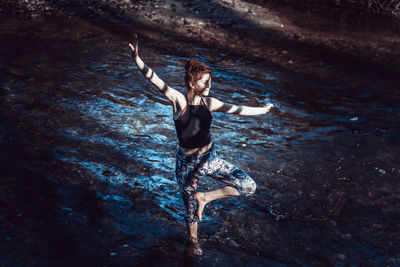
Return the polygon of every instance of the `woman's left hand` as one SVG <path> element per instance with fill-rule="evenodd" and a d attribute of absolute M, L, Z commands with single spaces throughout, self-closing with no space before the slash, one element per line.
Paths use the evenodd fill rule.
<path fill-rule="evenodd" d="M 272 107 L 273 109 L 274 105 L 271 103 L 267 104 L 265 107 L 264 105 L 265 110 L 265 114 L 269 112 Z"/>

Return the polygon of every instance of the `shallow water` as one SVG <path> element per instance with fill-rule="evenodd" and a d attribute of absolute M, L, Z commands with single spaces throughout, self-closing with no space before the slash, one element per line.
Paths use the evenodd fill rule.
<path fill-rule="evenodd" d="M 199 257 L 189 257 L 185 252 L 184 210 L 174 178 L 175 155 L 177 144 L 170 105 L 141 75 L 132 63 L 125 43 L 112 36 L 107 43 L 98 43 L 99 36 L 86 36 L 80 41 L 64 39 L 56 34 L 59 22 L 48 21 L 41 26 L 47 29 L 30 35 L 19 32 L 2 33 L 1 63 L 1 135 L 3 180 L 0 186 L 2 196 L 7 196 L 1 211 L 1 263 L 15 265 L 93 264 L 98 265 L 160 264 L 297 266 L 326 265 L 343 266 L 365 264 L 394 266 L 399 263 L 399 180 L 400 176 L 399 149 L 400 93 L 395 89 L 399 81 L 398 76 L 385 73 L 368 73 L 368 69 L 348 65 L 343 80 L 331 80 L 319 77 L 308 77 L 228 55 L 215 50 L 194 46 L 191 55 L 184 55 L 156 43 L 141 42 L 141 56 L 150 67 L 171 86 L 184 92 L 184 63 L 195 54 L 213 69 L 212 95 L 223 101 L 245 105 L 258 106 L 271 102 L 278 108 L 264 116 L 245 117 L 215 113 L 212 134 L 220 155 L 244 170 L 256 180 L 258 187 L 256 194 L 248 198 L 220 200 L 207 206 L 199 231 L 204 254 Z M 206 177 L 200 184 L 202 191 L 220 186 Z M 80 31 L 64 24 L 73 33 Z M 330 68 L 328 62 L 317 68 Z"/>

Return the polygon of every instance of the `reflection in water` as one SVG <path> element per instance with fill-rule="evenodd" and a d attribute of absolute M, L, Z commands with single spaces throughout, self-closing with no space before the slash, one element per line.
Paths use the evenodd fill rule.
<path fill-rule="evenodd" d="M 400 111 L 398 106 L 400 94 L 393 89 L 397 84 L 395 78 L 369 77 L 370 83 L 364 84 L 364 77 L 355 70 L 349 74 L 353 83 L 362 84 L 357 87 L 348 86 L 349 82 L 316 81 L 296 76 L 274 68 L 230 57 L 213 50 L 193 47 L 214 70 L 212 95 L 226 102 L 258 106 L 268 102 L 275 103 L 278 109 L 266 116 L 246 117 L 214 113 L 213 138 L 224 158 L 236 164 L 254 178 L 258 185 L 258 192 L 247 201 L 235 200 L 220 201 L 207 208 L 200 232 L 204 255 L 200 258 L 183 258 L 194 264 L 208 264 L 217 259 L 224 264 L 241 265 L 245 264 L 286 266 L 271 259 L 296 265 L 326 264 L 349 265 L 361 262 L 385 263 L 399 260 L 396 254 L 398 231 L 394 227 L 399 210 L 399 127 Z M 9 158 L 12 164 L 29 162 L 59 186 L 58 191 L 67 196 L 56 201 L 63 207 L 58 216 L 71 215 L 65 224 L 81 229 L 89 221 L 96 233 L 85 227 L 104 253 L 112 256 L 106 260 L 111 264 L 121 261 L 143 262 L 157 258 L 168 263 L 180 262 L 184 254 L 183 207 L 174 176 L 176 144 L 171 108 L 161 95 L 146 82 L 130 60 L 127 50 L 118 45 L 94 48 L 90 45 L 78 44 L 70 47 L 56 40 L 48 40 L 55 51 L 41 51 L 42 40 L 38 38 L 32 50 L 21 54 L 17 60 L 2 62 L 2 105 L 6 119 L 1 127 L 5 145 L 22 143 L 27 158 Z M 179 90 L 184 91 L 184 65 L 187 58 L 170 53 L 166 55 L 156 45 L 143 42 L 142 56 L 160 77 Z M 80 203 L 74 192 L 76 185 L 96 191 L 87 204 Z M 15 49 L 24 50 L 9 39 L 2 53 L 15 44 Z M 90 206 L 100 207 L 93 216 Z M 58 52 L 58 61 L 51 57 Z M 89 252 L 78 246 L 77 251 Z M 71 235 L 79 231 L 73 228 Z"/>

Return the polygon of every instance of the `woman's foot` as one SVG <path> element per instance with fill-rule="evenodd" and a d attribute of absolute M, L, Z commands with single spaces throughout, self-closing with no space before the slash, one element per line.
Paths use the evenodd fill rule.
<path fill-rule="evenodd" d="M 198 256 L 202 255 L 202 250 L 199 243 L 198 238 L 189 237 L 189 244 L 187 248 L 189 253 L 193 255 L 198 255 Z"/>
<path fill-rule="evenodd" d="M 208 203 L 206 199 L 206 194 L 201 192 L 197 192 L 195 195 L 196 199 L 198 203 L 197 212 L 196 214 L 200 222 L 202 219 L 202 215 L 205 205 Z"/>

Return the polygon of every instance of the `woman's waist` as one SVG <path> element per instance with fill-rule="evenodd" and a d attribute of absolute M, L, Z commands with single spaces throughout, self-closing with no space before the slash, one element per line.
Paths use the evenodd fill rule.
<path fill-rule="evenodd" d="M 193 148 L 185 148 L 181 146 L 179 146 L 179 150 L 186 156 L 200 156 L 204 154 L 206 154 L 212 150 L 213 146 L 213 142 L 211 140 L 210 143 L 204 146 Z"/>
<path fill-rule="evenodd" d="M 180 147 L 184 148 L 186 153 L 190 154 L 195 153 L 196 150 L 203 149 L 209 145 L 210 144 L 212 140 L 211 135 L 209 131 L 200 130 L 198 131 L 177 131 L 177 135 L 179 142 Z M 193 151 L 188 151 L 191 150 Z"/>

